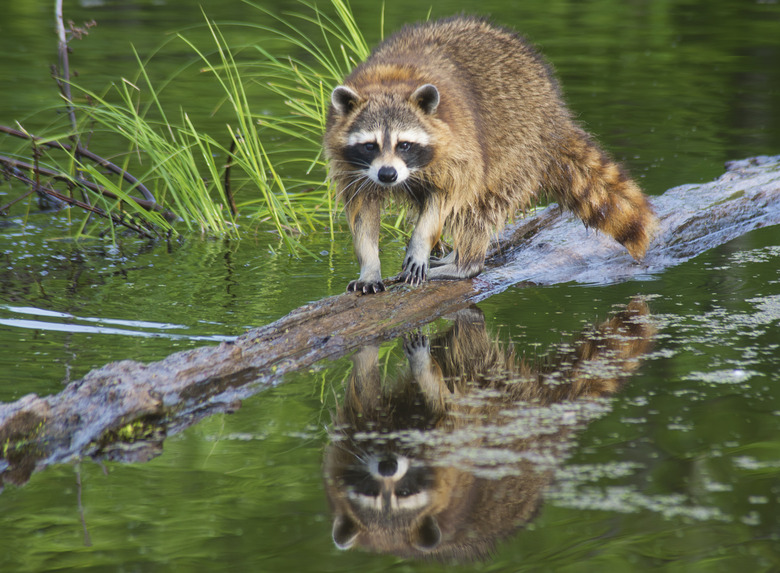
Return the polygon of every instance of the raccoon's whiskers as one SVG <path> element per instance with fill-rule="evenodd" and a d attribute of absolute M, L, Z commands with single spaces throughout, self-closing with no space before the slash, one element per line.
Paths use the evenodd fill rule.
<path fill-rule="evenodd" d="M 413 200 L 414 199 L 414 195 L 410 184 L 411 180 L 411 177 L 406 180 L 402 182 L 400 187 L 405 193 L 408 197 L 408 198 Z"/>
<path fill-rule="evenodd" d="M 342 195 L 351 187 L 360 182 L 360 185 L 354 191 L 349 193 L 348 197 L 344 204 L 345 208 L 362 192 L 369 186 L 373 183 L 369 177 L 365 176 L 361 176 L 348 184 L 341 193 L 338 194 L 337 197 L 340 201 L 342 199 Z"/>
<path fill-rule="evenodd" d="M 352 196 L 363 188 L 362 186 L 356 190 L 352 189 L 356 184 L 360 182 L 364 182 L 367 178 L 365 174 L 358 172 L 353 174 L 351 173 L 343 178 L 349 182 L 340 189 L 337 194 L 337 197 L 340 198 L 351 193 Z"/>

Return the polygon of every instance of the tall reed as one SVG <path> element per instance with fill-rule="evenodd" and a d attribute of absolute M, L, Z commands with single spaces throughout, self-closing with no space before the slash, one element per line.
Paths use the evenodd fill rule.
<path fill-rule="evenodd" d="M 257 225 L 271 224 L 290 252 L 297 253 L 303 248 L 297 237 L 312 230 L 335 227 L 333 195 L 328 188 L 321 145 L 330 93 L 339 80 L 368 55 L 369 49 L 346 0 L 331 0 L 331 13 L 307 2 L 301 2 L 308 12 L 277 15 L 248 0 L 247 4 L 259 12 L 260 19 L 272 24 L 245 22 L 241 24 L 287 46 L 279 56 L 258 43 L 233 47 L 223 31 L 228 27 L 205 18 L 212 45 L 206 50 L 182 32 L 176 36 L 194 52 L 202 70 L 213 77 L 221 89 L 229 117 L 223 134 L 208 134 L 196 128 L 185 110 L 172 115 L 162 101 L 161 91 L 154 87 L 147 71 L 154 59 L 143 61 L 136 55 L 140 72 L 135 80 L 122 80 L 102 95 L 74 85 L 89 102 L 74 104 L 84 127 L 96 126 L 125 140 L 130 155 L 142 159 L 134 163 L 146 169 L 138 178 L 157 191 L 157 201 L 178 214 L 187 229 L 213 235 L 240 236 L 241 221 L 255 221 Z M 259 91 L 284 102 L 284 113 L 260 114 L 253 107 L 253 95 Z M 90 173 L 120 198 L 127 193 L 122 182 Z M 173 231 L 177 228 L 161 222 L 159 214 L 138 211 L 136 215 Z M 233 199 L 239 216 L 234 216 L 228 203 Z M 318 35 L 308 32 L 313 27 Z M 229 164 L 229 177 L 224 176 Z"/>
<path fill-rule="evenodd" d="M 331 237 L 337 224 L 334 212 L 336 200 L 328 185 L 321 144 L 331 90 L 355 65 L 366 58 L 370 50 L 346 0 L 331 0 L 327 10 L 305 0 L 300 3 L 305 10 L 278 15 L 250 0 L 244 2 L 257 13 L 257 22 L 217 23 L 205 16 L 206 45 L 181 31 L 169 42 L 182 41 L 194 57 L 167 80 L 155 84 L 152 79 L 156 58 L 164 53 L 167 43 L 145 59 L 133 51 L 139 70 L 134 78 L 121 78 L 100 93 L 85 87 L 65 74 L 58 81 L 68 109 L 68 126 L 56 125 L 47 138 L 3 126 L 4 133 L 26 140 L 34 159 L 23 162 L 22 155 L 0 156 L 0 163 L 39 191 L 90 212 L 76 229 L 78 236 L 92 235 L 92 212 L 102 216 L 113 225 L 120 223 L 147 236 L 189 231 L 211 236 L 241 237 L 253 228 L 274 230 L 289 253 L 305 252 L 299 236 L 314 230 L 330 229 Z M 171 101 L 164 90 L 191 71 L 194 63 L 202 73 L 199 81 L 215 81 L 222 100 L 218 115 L 225 123 L 210 133 L 196 126 L 202 122 L 186 111 L 187 102 Z M 277 46 L 273 51 L 261 42 L 234 45 L 225 32 L 238 26 Z M 258 113 L 258 102 L 279 101 L 276 113 Z M 54 188 L 58 185 L 80 190 L 83 200 L 77 200 Z M 107 146 L 110 153 L 96 153 L 86 146 Z"/>

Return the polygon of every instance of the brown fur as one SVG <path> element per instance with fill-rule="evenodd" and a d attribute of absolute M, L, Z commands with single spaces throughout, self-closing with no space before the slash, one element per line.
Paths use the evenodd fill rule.
<path fill-rule="evenodd" d="M 615 237 L 637 260 L 645 254 L 657 221 L 645 196 L 623 170 L 575 123 L 564 104 L 551 69 L 533 49 L 513 32 L 474 18 L 457 17 L 403 29 L 383 42 L 343 82 L 357 97 L 343 109 L 331 105 L 324 141 L 332 179 L 345 206 L 361 268 L 361 279 L 350 288 L 370 292 L 383 290 L 378 259 L 379 218 L 382 201 L 388 193 L 402 194 L 419 206 L 420 216 L 409 246 L 400 278 L 415 285 L 429 278 L 465 278 L 480 273 L 491 238 L 519 208 L 525 208 L 545 191 L 591 226 Z M 395 110 L 411 112 L 430 138 L 433 155 L 429 163 L 411 175 L 406 190 L 357 181 L 359 170 L 344 160 L 344 150 L 358 115 L 373 117 L 379 125 L 391 123 Z M 444 230 L 451 234 L 455 253 L 448 261 L 428 267 L 428 256 Z M 440 95 L 439 104 L 431 114 L 411 95 L 424 84 L 435 85 Z"/>
<path fill-rule="evenodd" d="M 530 365 L 488 333 L 481 311 L 475 307 L 457 313 L 452 328 L 430 339 L 414 334 L 404 339 L 410 374 L 384 380 L 376 346 L 364 347 L 353 356 L 353 368 L 342 404 L 335 418 L 336 429 L 326 452 L 324 467 L 326 490 L 334 512 L 333 540 L 342 550 L 355 546 L 405 557 L 470 560 L 487 557 L 496 543 L 532 519 L 541 505 L 543 492 L 572 442 L 568 436 L 586 423 L 589 409 L 576 407 L 570 403 L 607 396 L 619 390 L 623 379 L 636 369 L 643 354 L 649 350 L 655 329 L 643 318 L 649 310 L 643 301 L 633 301 L 627 308 L 596 328 L 588 329 L 571 353 L 542 365 Z M 429 498 L 412 509 L 379 509 L 362 505 L 354 492 L 369 483 L 380 484 L 384 481 L 366 471 L 370 459 L 396 459 L 403 455 Z M 385 488 L 411 487 L 401 479 Z M 463 450 L 480 451 L 478 456 L 462 456 Z"/>

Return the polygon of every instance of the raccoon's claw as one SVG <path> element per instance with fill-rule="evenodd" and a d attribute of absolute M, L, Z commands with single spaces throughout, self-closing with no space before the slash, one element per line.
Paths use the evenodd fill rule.
<path fill-rule="evenodd" d="M 385 291 L 385 285 L 381 280 L 377 281 L 367 281 L 354 280 L 348 283 L 347 292 L 357 292 L 365 294 L 372 294 Z"/>
<path fill-rule="evenodd" d="M 453 264 L 457 262 L 457 251 L 451 251 L 450 253 L 443 257 L 430 256 L 429 263 L 430 268 L 434 268 L 450 264 Z"/>
<path fill-rule="evenodd" d="M 412 286 L 418 286 L 427 280 L 427 264 L 423 263 L 419 263 L 408 258 L 404 263 L 401 273 L 398 276 L 398 280 L 409 284 Z"/>
<path fill-rule="evenodd" d="M 429 341 L 428 337 L 419 331 L 404 334 L 403 341 L 403 350 L 408 359 L 410 359 L 414 356 L 416 352 L 422 351 L 429 352 Z"/>
<path fill-rule="evenodd" d="M 403 271 L 398 277 L 399 281 L 406 283 L 414 287 L 421 285 L 425 279 L 418 276 L 409 272 Z"/>

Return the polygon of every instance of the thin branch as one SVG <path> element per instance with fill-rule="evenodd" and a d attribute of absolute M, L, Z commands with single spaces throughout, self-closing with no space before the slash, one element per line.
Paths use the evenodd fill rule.
<path fill-rule="evenodd" d="M 154 239 L 154 235 L 150 234 L 147 230 L 133 223 L 127 221 L 121 216 L 114 213 L 105 212 L 101 209 L 85 203 L 74 198 L 63 194 L 51 187 L 46 185 L 41 185 L 38 191 L 55 198 L 63 202 L 80 208 L 107 219 L 111 219 L 116 224 L 121 225 L 137 233 L 145 238 Z M 25 176 L 16 175 L 15 177 L 24 182 L 34 185 L 36 183 Z"/>
<path fill-rule="evenodd" d="M 55 77 L 56 81 L 67 107 L 67 113 L 69 117 L 72 129 L 72 133 L 69 137 L 72 143 L 73 155 L 77 164 L 81 164 L 81 158 L 85 151 L 81 144 L 78 124 L 73 103 L 70 80 L 71 80 L 68 39 L 63 18 L 63 0 L 55 0 L 55 15 L 58 40 L 58 54 L 59 64 L 58 73 Z M 88 29 L 94 25 L 94 21 L 81 28 L 76 28 L 73 23 L 69 22 L 70 31 L 72 35 L 79 39 L 86 34 Z M 88 181 L 86 175 L 80 170 L 76 168 L 75 177 L 78 181 Z M 84 203 L 90 204 L 89 194 L 81 187 Z M 152 195 L 151 200 L 155 200 Z"/>
<path fill-rule="evenodd" d="M 236 146 L 236 142 L 234 138 L 232 138 L 228 156 L 228 160 L 225 166 L 224 183 L 225 197 L 228 204 L 234 217 L 237 215 L 238 211 L 232 192 L 230 184 L 230 173 L 233 162 L 234 154 Z"/>
<path fill-rule="evenodd" d="M 35 181 L 34 190 L 40 189 L 40 172 L 39 167 L 40 151 L 38 147 L 34 141 L 33 143 L 33 158 L 34 160 L 33 171 L 35 175 Z"/>
<path fill-rule="evenodd" d="M 70 88 L 70 70 L 68 54 L 68 43 L 63 19 L 62 0 L 55 0 L 55 14 L 58 39 L 58 54 L 61 73 L 57 83 L 64 98 L 67 104 L 67 110 L 73 130 L 73 134 L 71 138 L 78 152 L 79 145 L 78 132 L 78 126 L 75 114 L 75 110 L 72 104 L 72 96 Z"/>
<path fill-rule="evenodd" d="M 136 178 L 125 170 L 108 160 L 101 157 L 85 148 L 80 148 L 79 153 L 84 157 L 113 173 L 121 177 L 134 187 L 139 190 L 147 201 L 156 204 L 155 198 L 152 192 Z M 46 141 L 41 138 L 17 129 L 0 125 L 0 132 L 5 133 L 20 138 L 35 141 L 44 146 L 64 151 L 70 153 L 74 152 L 72 146 L 55 141 Z M 136 199 L 137 202 L 141 201 Z"/>
<path fill-rule="evenodd" d="M 82 501 L 82 489 L 81 468 L 79 463 L 76 467 L 77 498 L 77 502 L 80 519 L 82 526 L 84 538 L 84 546 L 88 547 L 92 546 L 92 544 L 87 525 L 84 513 L 84 509 Z"/>
<path fill-rule="evenodd" d="M 48 141 L 18 129 L 0 126 L 0 133 L 32 141 L 32 164 L 7 157 L 0 156 L 0 165 L 5 176 L 24 182 L 30 186 L 30 191 L 0 208 L 0 213 L 6 214 L 12 205 L 34 192 L 42 199 L 52 198 L 62 204 L 73 205 L 122 225 L 147 238 L 155 238 L 144 228 L 152 225 L 139 225 L 125 220 L 125 215 L 102 210 L 91 205 L 89 190 L 121 203 L 128 200 L 149 211 L 161 212 L 169 221 L 175 218 L 171 213 L 164 211 L 150 191 L 134 177 L 113 163 L 89 151 L 81 145 L 79 127 L 73 102 L 70 82 L 71 74 L 69 59 L 68 33 L 63 16 L 63 0 L 54 0 L 55 17 L 58 42 L 58 66 L 52 66 L 52 74 L 65 103 L 71 126 L 70 145 L 54 141 Z M 85 158 L 120 177 L 143 194 L 144 200 L 127 195 L 120 196 L 89 180 L 83 168 Z M 76 167 L 74 174 L 44 168 L 39 165 L 42 147 L 57 149 L 70 154 L 75 161 Z M 68 23 L 71 38 L 80 39 L 94 25 L 94 21 L 77 28 L 72 22 Z M 41 176 L 54 180 L 65 181 L 71 193 L 67 196 L 54 189 L 50 184 L 41 182 Z M 78 201 L 72 195 L 74 184 L 81 191 L 84 201 Z"/>
<path fill-rule="evenodd" d="M 0 215 L 7 215 L 11 207 L 15 204 L 24 199 L 33 193 L 35 189 L 30 189 L 24 193 L 20 196 L 14 199 L 8 203 L 0 207 Z"/>
<path fill-rule="evenodd" d="M 4 165 L 8 168 L 5 172 L 9 176 L 17 179 L 22 180 L 16 170 L 28 171 L 58 180 L 64 181 L 73 182 L 72 177 L 63 173 L 43 167 L 37 167 L 26 162 L 4 156 L 0 156 L 0 165 Z M 172 213 L 165 211 L 163 207 L 153 201 L 149 201 L 131 196 L 127 196 L 133 201 L 141 207 L 149 211 L 161 212 L 166 219 L 172 220 L 176 218 Z M 82 180 L 75 182 L 80 186 L 89 190 L 95 192 L 112 199 L 120 199 L 117 195 L 101 186 L 91 182 Z"/>
<path fill-rule="evenodd" d="M 63 202 L 83 209 L 87 211 L 111 220 L 115 223 L 126 227 L 131 230 L 140 234 L 146 238 L 154 239 L 154 237 L 141 227 L 133 223 L 128 222 L 121 215 L 106 212 L 99 208 L 85 203 L 74 198 L 63 194 L 52 187 L 47 185 L 41 185 L 39 191 L 58 199 Z M 33 184 L 34 182 L 28 178 L 16 175 L 17 178 L 28 183 Z"/>

